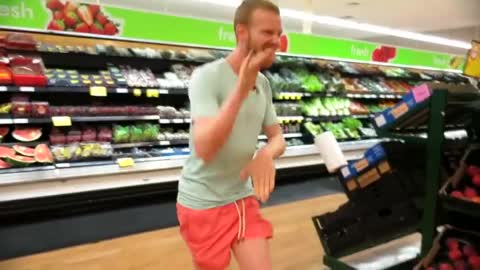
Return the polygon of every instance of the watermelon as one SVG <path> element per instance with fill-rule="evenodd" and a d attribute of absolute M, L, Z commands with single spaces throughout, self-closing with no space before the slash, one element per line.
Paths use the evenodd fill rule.
<path fill-rule="evenodd" d="M 14 145 L 13 148 L 15 151 L 16 152 L 24 156 L 28 156 L 33 157 L 35 152 L 35 149 L 19 145 Z"/>
<path fill-rule="evenodd" d="M 3 146 L 0 146 L 0 158 L 4 158 L 15 155 L 15 151 L 11 148 Z"/>
<path fill-rule="evenodd" d="M 35 159 L 31 157 L 27 157 L 18 155 L 11 155 L 13 156 L 6 157 L 5 160 L 10 164 L 13 166 L 24 167 L 24 166 L 28 166 L 35 163 L 36 161 Z"/>
<path fill-rule="evenodd" d="M 34 156 L 36 161 L 42 163 L 53 163 L 53 155 L 49 148 L 46 144 L 41 144 L 37 145 L 34 151 Z"/>
<path fill-rule="evenodd" d="M 12 135 L 16 140 L 24 142 L 30 142 L 38 140 L 42 135 L 41 129 L 37 128 L 26 128 L 20 129 L 16 128 L 12 133 Z"/>
<path fill-rule="evenodd" d="M 11 130 L 7 127 L 0 127 L 0 136 L 3 137 L 7 136 L 8 132 L 9 131 Z"/>
<path fill-rule="evenodd" d="M 0 136 L 3 137 L 7 136 L 9 131 L 9 127 L 2 126 L 1 128 L 0 126 Z"/>
<path fill-rule="evenodd" d="M 10 164 L 6 162 L 1 159 L 0 160 L 0 169 L 6 169 L 11 167 L 11 166 Z"/>

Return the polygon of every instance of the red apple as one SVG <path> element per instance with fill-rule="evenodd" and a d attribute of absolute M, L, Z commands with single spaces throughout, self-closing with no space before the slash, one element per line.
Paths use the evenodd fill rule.
<path fill-rule="evenodd" d="M 461 251 L 457 249 L 453 249 L 455 250 L 451 250 L 448 254 L 449 258 L 453 261 L 456 261 L 462 258 L 462 256 L 463 256 Z"/>
<path fill-rule="evenodd" d="M 463 193 L 460 191 L 456 190 L 450 193 L 452 194 L 449 194 L 453 197 L 457 198 L 461 199 L 459 198 L 463 198 L 465 197 Z"/>
<path fill-rule="evenodd" d="M 473 246 L 469 245 L 465 245 L 463 248 L 463 251 L 464 255 L 469 257 L 477 255 L 477 252 Z"/>
<path fill-rule="evenodd" d="M 459 248 L 459 241 L 457 239 L 453 238 L 449 238 L 446 240 L 446 244 L 450 251 L 454 250 L 458 250 Z"/>
<path fill-rule="evenodd" d="M 471 165 L 467 167 L 467 173 L 469 176 L 474 177 L 476 175 L 480 174 L 480 168 L 474 165 Z"/>
<path fill-rule="evenodd" d="M 472 198 L 478 196 L 478 194 L 475 189 L 470 187 L 466 187 L 464 191 L 465 196 L 468 198 Z"/>
<path fill-rule="evenodd" d="M 480 187 L 480 173 L 475 175 L 474 175 L 472 179 L 473 184 L 478 187 Z"/>

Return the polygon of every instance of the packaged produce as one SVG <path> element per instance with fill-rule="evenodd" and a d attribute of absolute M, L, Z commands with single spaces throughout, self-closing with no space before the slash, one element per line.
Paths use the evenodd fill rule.
<path fill-rule="evenodd" d="M 97 140 L 97 132 L 95 128 L 91 127 L 87 127 L 82 130 L 81 139 L 82 142 L 92 142 Z"/>
<path fill-rule="evenodd" d="M 50 116 L 49 109 L 49 103 L 47 102 L 33 102 L 31 103 L 32 109 L 32 116 L 35 117 L 41 118 L 42 117 L 48 117 Z"/>
<path fill-rule="evenodd" d="M 13 116 L 16 117 L 30 117 L 32 114 L 32 104 L 29 102 L 13 102 L 12 105 L 12 109 L 11 111 Z"/>
<path fill-rule="evenodd" d="M 77 144 L 70 144 L 66 145 L 56 145 L 52 146 L 52 152 L 54 157 L 57 162 L 62 162 L 73 161 L 77 160 L 80 156 L 82 151 L 81 150 L 80 146 Z"/>
<path fill-rule="evenodd" d="M 42 132 L 40 128 L 34 128 L 25 127 L 21 128 L 16 128 L 12 133 L 13 138 L 19 141 L 26 142 L 32 142 L 37 140 L 42 136 Z"/>
<path fill-rule="evenodd" d="M 66 144 L 67 140 L 66 135 L 61 132 L 57 130 L 56 131 L 52 131 L 49 136 L 49 140 L 51 145 L 55 145 Z"/>
<path fill-rule="evenodd" d="M 82 132 L 80 130 L 76 130 L 74 129 L 69 131 L 66 137 L 67 143 L 78 143 L 82 141 Z"/>
<path fill-rule="evenodd" d="M 3 85 L 8 85 L 13 83 L 13 78 L 11 70 L 6 66 L 0 64 L 0 84 Z"/>
<path fill-rule="evenodd" d="M 40 144 L 36 146 L 34 150 L 34 157 L 37 162 L 42 163 L 53 163 L 54 160 L 52 152 L 46 144 Z"/>
<path fill-rule="evenodd" d="M 42 62 L 40 58 L 21 58 L 17 57 L 10 60 L 10 64 L 11 70 L 13 74 L 13 78 L 15 85 L 20 86 L 43 86 L 47 85 L 47 78 L 44 74 L 44 67 Z"/>
<path fill-rule="evenodd" d="M 144 141 L 143 135 L 143 131 L 141 126 L 139 125 L 135 125 L 137 126 L 130 126 L 130 142 L 134 143 L 135 142 L 140 142 Z"/>
<path fill-rule="evenodd" d="M 103 142 L 111 142 L 113 138 L 112 128 L 110 127 L 100 127 L 98 130 L 97 139 L 98 141 Z"/>
<path fill-rule="evenodd" d="M 118 144 L 119 143 L 128 143 L 130 140 L 130 130 L 129 126 L 125 126 L 115 125 L 113 129 L 113 142 Z"/>

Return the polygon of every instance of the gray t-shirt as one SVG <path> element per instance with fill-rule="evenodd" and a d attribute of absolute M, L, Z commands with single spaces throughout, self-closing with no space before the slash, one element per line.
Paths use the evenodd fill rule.
<path fill-rule="evenodd" d="M 190 149 L 191 153 L 184 166 L 179 184 L 178 203 L 184 206 L 195 209 L 205 209 L 224 205 L 253 194 L 251 180 L 245 181 L 241 180 L 240 173 L 243 168 L 253 157 L 258 139 L 264 127 L 279 123 L 272 102 L 272 95 L 268 80 L 263 74 L 259 73 L 256 82 L 256 91 L 251 91 L 248 97 L 244 100 L 235 122 L 231 133 L 226 142 L 216 155 L 215 159 L 206 164 L 196 155 L 194 147 L 193 128 L 190 128 Z M 229 63 L 224 59 L 220 59 L 197 68 L 192 75 L 189 91 L 192 119 L 199 117 L 211 117 L 216 115 L 223 103 L 234 89 L 238 78 Z"/>

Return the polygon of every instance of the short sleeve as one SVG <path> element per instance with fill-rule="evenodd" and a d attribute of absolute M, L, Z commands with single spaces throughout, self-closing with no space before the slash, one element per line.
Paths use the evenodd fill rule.
<path fill-rule="evenodd" d="M 217 97 L 215 85 L 215 81 L 213 80 L 214 74 L 203 68 L 197 68 L 192 74 L 188 92 L 189 92 L 190 107 L 191 113 L 192 118 L 201 117 L 208 117 L 216 115 L 218 111 L 220 106 Z"/>
<path fill-rule="evenodd" d="M 270 126 L 278 123 L 278 121 L 272 98 L 272 91 L 269 82 L 267 78 L 264 78 L 265 84 L 264 82 L 265 87 L 267 102 L 266 110 L 265 113 L 264 117 L 263 126 L 264 127 Z"/>

